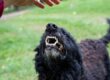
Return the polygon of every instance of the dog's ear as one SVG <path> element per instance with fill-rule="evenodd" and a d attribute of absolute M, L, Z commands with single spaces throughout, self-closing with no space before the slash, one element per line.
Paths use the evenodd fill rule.
<path fill-rule="evenodd" d="M 73 53 L 74 53 L 73 56 L 77 59 L 79 63 L 83 63 L 80 61 L 82 61 L 82 57 L 81 52 L 78 45 L 77 44 L 75 40 L 71 35 L 70 33 L 65 30 L 66 29 L 61 28 L 62 33 L 68 38 L 69 38 L 68 41 L 70 44 L 69 51 Z M 71 50 L 72 51 L 70 51 L 70 50 Z"/>

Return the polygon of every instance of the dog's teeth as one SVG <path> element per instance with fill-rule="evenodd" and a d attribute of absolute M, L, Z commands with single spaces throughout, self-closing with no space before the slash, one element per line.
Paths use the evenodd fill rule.
<path fill-rule="evenodd" d="M 45 41 L 46 45 L 53 46 L 55 46 L 58 41 L 58 39 L 56 37 L 52 36 L 47 36 Z M 54 40 L 55 41 L 51 42 L 52 38 Z"/>
<path fill-rule="evenodd" d="M 58 40 L 55 36 L 47 36 L 45 42 L 47 47 L 48 46 L 54 46 L 57 47 L 61 52 L 63 50 L 63 46 Z M 52 38 L 54 40 L 55 41 L 51 42 Z M 49 40 L 50 38 L 50 42 Z"/>

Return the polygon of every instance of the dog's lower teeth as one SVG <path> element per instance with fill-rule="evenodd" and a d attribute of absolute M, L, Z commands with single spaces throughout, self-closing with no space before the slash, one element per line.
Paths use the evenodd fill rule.
<path fill-rule="evenodd" d="M 47 36 L 45 42 L 47 46 L 55 46 L 56 44 L 57 42 L 58 44 L 58 39 L 56 37 L 52 36 Z"/>
<path fill-rule="evenodd" d="M 60 50 L 61 50 L 63 49 L 63 45 L 59 42 L 57 38 L 53 36 L 47 36 L 45 42 L 47 47 L 48 46 L 52 46 L 56 47 Z"/>

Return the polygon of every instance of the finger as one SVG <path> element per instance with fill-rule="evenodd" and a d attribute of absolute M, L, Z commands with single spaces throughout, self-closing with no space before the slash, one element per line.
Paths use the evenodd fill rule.
<path fill-rule="evenodd" d="M 35 0 L 32 0 L 35 5 L 43 9 L 44 7 L 45 6 L 41 3 Z"/>
<path fill-rule="evenodd" d="M 52 2 L 49 0 L 44 0 L 45 3 L 50 6 L 53 6 Z"/>
<path fill-rule="evenodd" d="M 56 4 L 59 4 L 60 2 L 60 0 L 50 0 Z"/>

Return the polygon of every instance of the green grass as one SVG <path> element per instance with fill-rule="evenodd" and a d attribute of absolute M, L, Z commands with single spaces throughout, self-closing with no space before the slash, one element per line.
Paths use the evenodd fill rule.
<path fill-rule="evenodd" d="M 48 23 L 54 23 L 60 26 L 65 28 L 67 30 L 74 36 L 77 41 L 78 42 L 87 38 L 96 39 L 101 38 L 105 33 L 108 27 L 107 23 L 106 23 L 105 19 L 110 16 L 110 4 L 109 6 L 110 0 L 83 0 L 85 1 L 79 0 L 64 0 L 60 5 L 52 7 L 53 8 L 45 7 L 47 8 L 43 10 L 36 8 L 38 7 L 29 8 L 27 12 L 21 15 L 17 16 L 4 20 L 0 20 L 0 80 L 37 80 L 37 76 L 34 69 L 34 61 L 33 61 L 35 53 L 33 51 L 36 46 L 37 45 L 38 45 L 40 38 L 43 32 L 44 32 L 45 26 Z M 108 49 L 110 53 L 110 46 Z"/>

